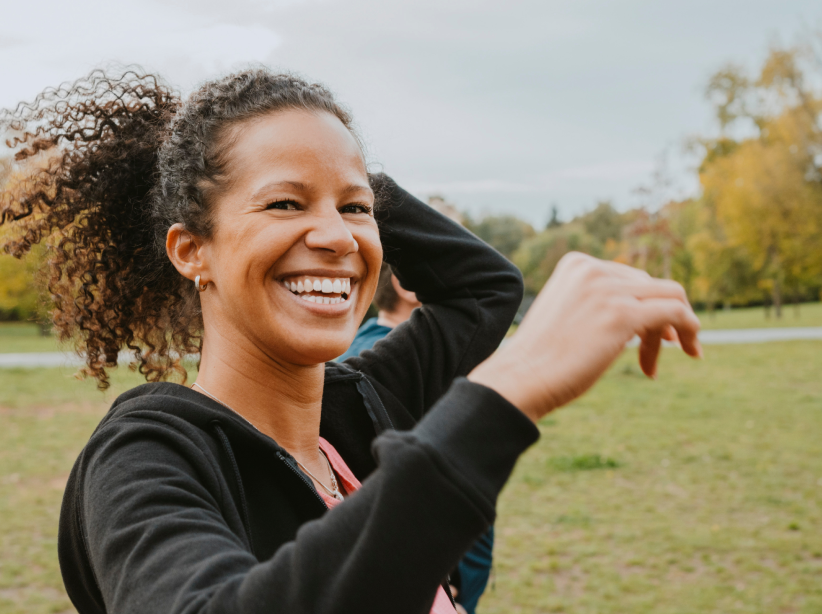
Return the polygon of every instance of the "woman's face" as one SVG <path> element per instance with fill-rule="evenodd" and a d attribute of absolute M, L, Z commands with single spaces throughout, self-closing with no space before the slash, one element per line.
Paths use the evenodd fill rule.
<path fill-rule="evenodd" d="M 234 133 L 229 154 L 227 187 L 215 200 L 214 232 L 203 248 L 204 280 L 211 282 L 201 296 L 207 348 L 212 334 L 280 361 L 302 365 L 316 364 L 336 358 L 348 348 L 372 299 L 378 279 L 383 252 L 373 211 L 374 200 L 360 147 L 346 127 L 332 114 L 289 109 L 244 123 Z"/>

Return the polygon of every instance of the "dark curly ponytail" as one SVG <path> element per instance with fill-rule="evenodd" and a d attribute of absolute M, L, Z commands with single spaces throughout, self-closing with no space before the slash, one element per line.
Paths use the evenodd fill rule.
<path fill-rule="evenodd" d="M 136 368 L 153 382 L 176 374 L 185 382 L 181 356 L 199 351 L 202 327 L 198 296 L 191 283 L 178 273 L 165 254 L 165 236 L 171 224 L 182 223 L 189 231 L 207 238 L 211 233 L 213 196 L 225 184 L 226 154 L 225 140 L 234 125 L 271 112 L 294 108 L 333 113 L 353 132 L 351 117 L 325 88 L 291 75 L 256 68 L 205 84 L 184 102 L 155 76 L 132 71 L 115 79 L 98 70 L 69 86 L 44 91 L 30 104 L 21 104 L 14 110 L 0 110 L 0 130 L 17 134 L 8 141 L 24 179 L 8 182 L 0 196 L 0 224 L 15 222 L 15 231 L 2 248 L 18 258 L 46 237 L 50 237 L 48 285 L 54 303 L 53 322 L 62 340 L 72 340 L 86 359 L 85 372 L 97 379 L 101 388 L 108 387 L 107 368 L 116 366 L 119 351 L 127 349 L 134 353 Z"/>

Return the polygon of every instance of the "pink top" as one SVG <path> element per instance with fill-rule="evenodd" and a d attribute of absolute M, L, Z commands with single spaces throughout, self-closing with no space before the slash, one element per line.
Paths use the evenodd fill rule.
<path fill-rule="evenodd" d="M 341 490 L 345 494 L 353 493 L 361 487 L 360 483 L 331 444 L 320 436 L 319 441 L 319 448 L 325 453 L 337 477 Z M 455 610 L 448 596 L 442 586 L 439 586 L 430 614 L 453 614 Z M 323 489 L 318 489 L 318 493 L 330 509 L 342 502 L 327 494 Z"/>

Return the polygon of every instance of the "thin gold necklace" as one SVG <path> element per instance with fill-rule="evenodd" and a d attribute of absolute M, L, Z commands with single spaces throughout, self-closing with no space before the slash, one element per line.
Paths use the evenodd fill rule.
<path fill-rule="evenodd" d="M 341 502 L 344 496 L 341 494 L 335 474 L 328 458 L 324 451 L 318 447 L 318 451 L 326 461 L 328 468 L 331 481 L 331 487 L 330 489 L 319 479 L 310 472 L 300 461 L 295 458 L 294 459 L 298 466 L 306 473 L 330 495 Z M 194 382 L 191 387 L 197 386 L 208 396 L 231 411 L 260 433 L 261 431 L 253 423 L 229 405 L 218 398 L 204 388 L 201 384 Z"/>

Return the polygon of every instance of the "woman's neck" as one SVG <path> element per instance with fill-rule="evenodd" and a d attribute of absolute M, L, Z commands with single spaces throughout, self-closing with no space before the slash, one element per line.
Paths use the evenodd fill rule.
<path fill-rule="evenodd" d="M 199 371 L 195 382 L 203 388 L 194 388 L 201 392 L 205 391 L 246 419 L 260 431 L 270 437 L 307 467 L 321 466 L 318 444 L 324 377 L 324 364 L 305 366 L 280 363 L 268 356 L 230 340 L 218 333 L 211 332 L 204 341 Z"/>

